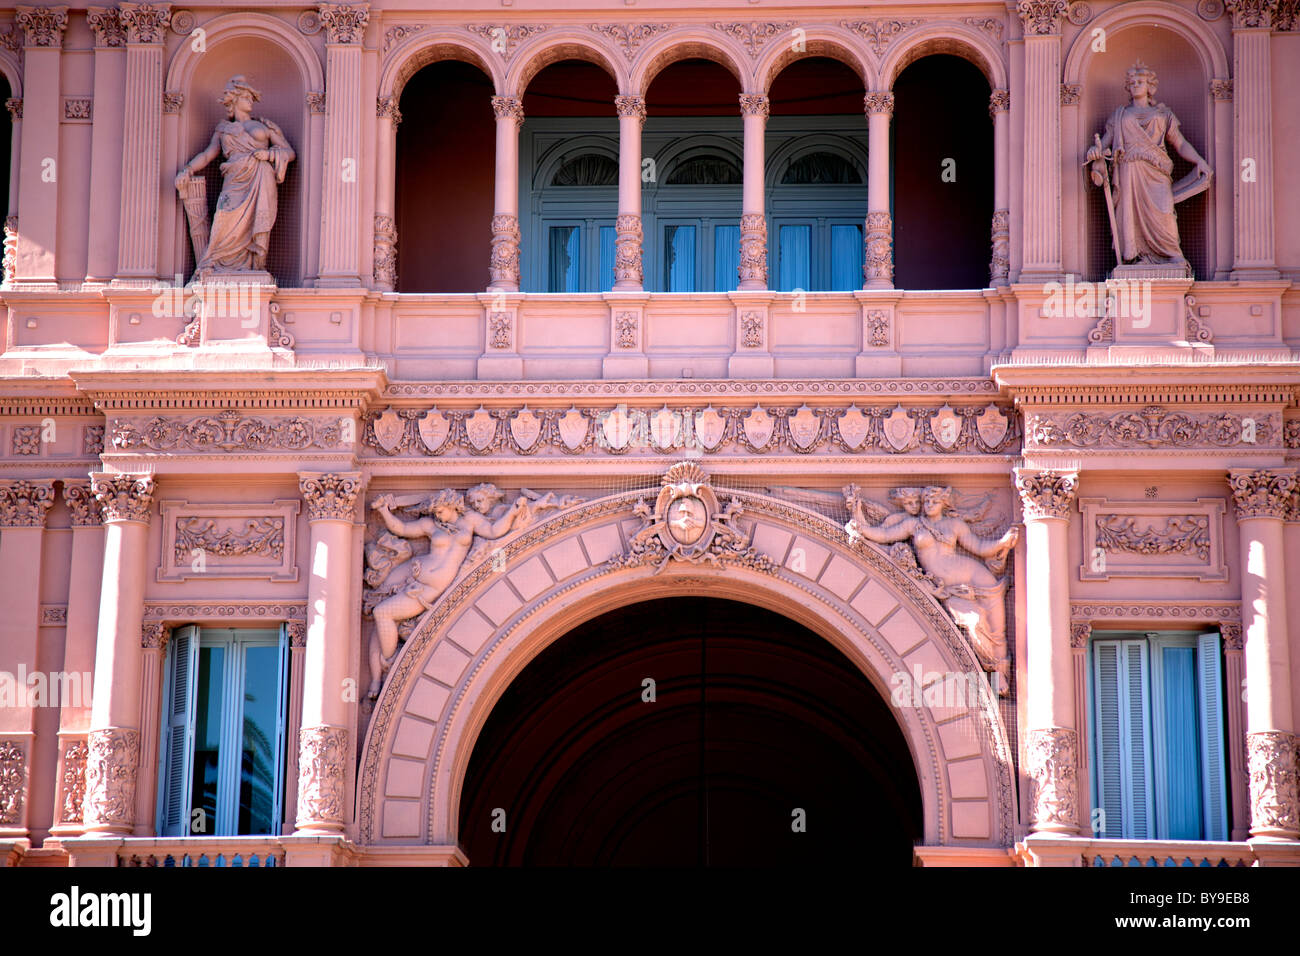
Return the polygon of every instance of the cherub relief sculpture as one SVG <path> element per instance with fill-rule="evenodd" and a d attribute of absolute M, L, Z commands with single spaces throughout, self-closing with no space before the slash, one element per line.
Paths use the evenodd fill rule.
<path fill-rule="evenodd" d="M 844 488 L 844 499 L 851 516 L 845 528 L 851 540 L 863 539 L 881 544 L 894 544 L 890 556 L 930 590 L 967 634 L 984 670 L 997 675 L 996 688 L 1002 697 L 1010 693 L 1009 655 L 1007 650 L 1004 598 L 1008 580 L 1003 575 L 1007 556 L 1018 540 L 1020 530 L 1014 525 L 998 538 L 982 538 L 956 509 L 954 488 L 937 486 L 894 488 L 888 497 L 901 510 L 893 511 L 863 497 L 855 484 Z"/>
<path fill-rule="evenodd" d="M 1157 75 L 1140 60 L 1127 71 L 1126 89 L 1132 98 L 1129 105 L 1117 108 L 1108 120 L 1104 135 L 1097 135 L 1085 158 L 1094 184 L 1105 190 L 1114 248 L 1119 266 L 1135 262 L 1189 267 L 1181 249 L 1174 205 L 1209 188 L 1212 175 L 1210 166 L 1183 136 L 1177 118 L 1165 104 L 1152 101 L 1157 88 Z M 1175 186 L 1172 181 L 1173 161 L 1166 150 L 1166 144 L 1197 168 Z"/>
<path fill-rule="evenodd" d="M 280 128 L 268 118 L 251 116 L 253 106 L 262 96 L 240 75 L 229 80 L 219 100 L 230 119 L 217 125 L 209 145 L 186 164 L 174 178 L 185 208 L 199 275 L 265 270 L 270 235 L 278 210 L 277 184 L 282 183 L 295 154 Z M 193 176 L 221 155 L 225 158 L 220 167 L 224 182 L 209 230 L 204 180 Z"/>
<path fill-rule="evenodd" d="M 368 653 L 371 676 L 370 698 L 377 697 L 385 675 L 397 653 L 402 626 L 433 606 L 467 563 L 491 541 L 532 525 L 541 514 L 577 503 L 583 499 L 574 496 L 540 495 L 525 488 L 509 506 L 502 503 L 506 495 L 489 482 L 471 487 L 465 494 L 446 488 L 431 495 L 396 496 L 384 493 L 370 503 L 387 530 L 366 547 L 367 568 L 364 579 L 369 589 L 362 608 L 374 618 L 375 626 Z M 413 521 L 397 517 L 393 511 L 407 511 L 415 516 Z M 418 553 L 413 542 L 428 540 L 428 549 Z"/>

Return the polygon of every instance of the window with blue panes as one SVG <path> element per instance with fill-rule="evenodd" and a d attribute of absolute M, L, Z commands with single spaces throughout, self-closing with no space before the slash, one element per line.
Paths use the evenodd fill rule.
<path fill-rule="evenodd" d="M 818 145 L 789 158 L 770 194 L 771 228 L 776 240 L 771 245 L 772 273 L 777 291 L 851 291 L 863 287 L 863 258 L 862 225 L 866 208 L 866 179 L 858 161 Z"/>
<path fill-rule="evenodd" d="M 1219 634 L 1180 633 L 1114 634 L 1091 641 L 1090 693 L 1091 697 L 1090 731 L 1094 760 L 1094 824 L 1097 836 L 1127 839 L 1228 840 L 1227 791 L 1224 751 L 1224 702 L 1221 643 Z"/>

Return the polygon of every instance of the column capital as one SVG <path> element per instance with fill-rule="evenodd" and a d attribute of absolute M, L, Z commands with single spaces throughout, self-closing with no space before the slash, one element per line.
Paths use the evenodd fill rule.
<path fill-rule="evenodd" d="M 53 503 L 53 479 L 37 480 L 0 480 L 0 529 L 44 528 L 47 513 Z"/>
<path fill-rule="evenodd" d="M 1060 35 L 1061 18 L 1065 16 L 1069 5 L 1065 0 L 1018 0 L 1016 9 L 1023 25 L 1025 37 Z"/>
<path fill-rule="evenodd" d="M 509 96 L 492 96 L 491 101 L 496 119 L 513 119 L 517 127 L 523 124 L 525 118 L 521 97 Z"/>
<path fill-rule="evenodd" d="M 1010 97 L 1010 92 L 1006 89 L 995 89 L 991 91 L 989 103 L 989 112 L 990 118 L 996 122 L 997 114 L 1009 111 Z"/>
<path fill-rule="evenodd" d="M 119 6 L 119 17 L 129 43 L 152 44 L 162 44 L 166 37 L 166 32 L 171 20 L 171 3 L 137 3 L 124 1 Z"/>
<path fill-rule="evenodd" d="M 376 98 L 376 116 L 380 118 L 389 117 L 394 129 L 401 123 L 402 115 L 398 107 L 399 97 L 392 95 Z"/>
<path fill-rule="evenodd" d="M 87 22 L 94 34 L 96 48 L 117 48 L 124 47 L 126 43 L 126 31 L 122 24 L 117 6 L 89 7 L 87 14 Z"/>
<path fill-rule="evenodd" d="M 1092 629 L 1091 623 L 1086 621 L 1073 621 L 1070 625 L 1070 645 L 1072 649 L 1086 649 Z"/>
<path fill-rule="evenodd" d="M 864 109 L 867 114 L 881 114 L 892 115 L 894 108 L 895 100 L 894 93 L 887 91 L 878 91 L 876 92 L 867 92 L 864 96 Z"/>
<path fill-rule="evenodd" d="M 71 514 L 72 527 L 100 527 L 103 522 L 103 508 L 88 479 L 63 480 L 63 498 Z"/>
<path fill-rule="evenodd" d="M 1229 471 L 1227 480 L 1236 506 L 1238 520 L 1262 517 L 1282 519 L 1286 517 L 1291 497 L 1297 486 L 1295 468 L 1278 469 L 1233 469 Z"/>
<path fill-rule="evenodd" d="M 11 122 L 20 122 L 23 118 L 23 99 L 19 97 L 11 97 L 5 100 L 5 106 L 11 115 Z M 15 219 L 17 217 L 9 217 Z"/>
<path fill-rule="evenodd" d="M 152 475 L 91 473 L 91 486 L 103 509 L 103 519 L 106 523 L 131 521 L 149 524 L 155 484 Z"/>
<path fill-rule="evenodd" d="M 161 622 L 145 621 L 141 627 L 141 648 L 148 649 L 165 650 L 170 639 L 171 630 L 168 626 Z"/>
<path fill-rule="evenodd" d="M 320 3 L 318 7 L 320 18 L 327 30 L 328 42 L 332 44 L 350 44 L 359 46 L 369 19 L 369 3 Z"/>
<path fill-rule="evenodd" d="M 1026 520 L 1058 519 L 1069 520 L 1077 491 L 1078 472 L 1073 470 L 1066 471 L 1040 470 L 1024 468 L 1018 468 L 1014 471 L 1016 488 L 1021 498 Z"/>
<path fill-rule="evenodd" d="M 636 118 L 643 127 L 646 118 L 645 97 L 633 95 L 620 95 L 615 98 L 616 112 L 620 118 Z"/>
<path fill-rule="evenodd" d="M 767 118 L 770 112 L 770 102 L 768 96 L 760 94 L 741 93 L 739 98 L 741 113 L 745 116 L 759 116 Z"/>
<path fill-rule="evenodd" d="M 1269 29 L 1272 25 L 1273 17 L 1279 7 L 1279 0 L 1225 0 L 1225 6 L 1232 13 L 1233 19 L 1232 26 L 1234 30 L 1243 29 Z"/>
<path fill-rule="evenodd" d="M 51 6 L 19 5 L 16 9 L 16 23 L 25 32 L 25 44 L 28 47 L 61 49 L 63 36 L 68 20 L 68 9 L 67 5 Z"/>
<path fill-rule="evenodd" d="M 309 521 L 326 520 L 353 521 L 356 500 L 363 486 L 360 472 L 336 473 L 305 473 L 299 473 L 299 487 L 307 507 Z"/>
<path fill-rule="evenodd" d="M 1225 651 L 1231 651 L 1242 652 L 1244 644 L 1244 628 L 1240 622 L 1220 622 L 1219 629 Z"/>

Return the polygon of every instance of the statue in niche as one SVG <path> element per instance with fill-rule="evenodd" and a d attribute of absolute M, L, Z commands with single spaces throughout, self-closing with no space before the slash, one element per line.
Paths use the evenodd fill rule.
<path fill-rule="evenodd" d="M 1104 135 L 1097 135 L 1085 158 L 1093 184 L 1104 189 L 1118 269 L 1129 265 L 1173 267 L 1190 277 L 1190 267 L 1181 249 L 1174 205 L 1208 189 L 1213 175 L 1209 165 L 1183 136 L 1177 118 L 1165 104 L 1152 101 L 1157 87 L 1156 73 L 1139 60 L 1127 73 L 1126 89 L 1132 99 L 1129 105 L 1117 108 L 1108 120 Z M 1195 170 L 1176 184 L 1172 182 L 1173 161 L 1166 149 L 1166 143 L 1185 160 L 1196 165 Z"/>
<path fill-rule="evenodd" d="M 243 76 L 235 76 L 227 83 L 219 101 L 230 117 L 217 125 L 209 145 L 186 164 L 174 180 L 185 208 L 197 265 L 196 274 L 202 278 L 216 273 L 265 272 L 270 233 L 276 221 L 278 207 L 277 184 L 283 183 L 289 164 L 296 156 L 280 128 L 268 118 L 252 116 L 253 104 L 261 99 L 260 93 L 249 85 Z M 220 167 L 224 181 L 209 230 L 204 179 L 193 175 L 221 155 L 225 157 Z"/>
<path fill-rule="evenodd" d="M 894 488 L 889 499 L 901 510 L 895 511 L 862 497 L 856 484 L 844 488 L 844 500 L 851 516 L 845 528 L 851 540 L 864 539 L 881 544 L 891 544 L 890 557 L 942 602 L 957 624 L 966 631 L 983 669 L 997 676 L 993 683 L 1000 696 L 1008 695 L 1011 684 L 1007 646 L 1004 598 L 1008 583 L 1004 573 L 1007 556 L 1019 539 L 1019 527 L 1013 526 L 998 538 L 978 536 L 968 522 L 980 519 L 981 513 L 958 512 L 952 487 Z"/>
<path fill-rule="evenodd" d="M 362 609 L 373 617 L 376 629 L 367 650 L 372 681 L 368 697 L 377 697 L 386 673 L 396 656 L 400 640 L 408 634 L 416 619 L 435 604 L 467 563 L 481 553 L 489 542 L 532 525 L 542 514 L 581 502 L 577 496 L 542 495 L 525 488 L 509 506 L 503 503 L 506 495 L 489 482 L 472 487 L 465 494 L 446 488 L 431 495 L 380 495 L 371 504 L 387 530 L 366 547 L 366 594 Z M 428 540 L 428 549 L 417 552 L 414 542 Z M 410 514 L 412 521 L 397 517 L 394 511 Z"/>

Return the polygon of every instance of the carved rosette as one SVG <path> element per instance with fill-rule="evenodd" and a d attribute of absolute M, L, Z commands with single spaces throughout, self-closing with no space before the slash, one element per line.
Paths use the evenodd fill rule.
<path fill-rule="evenodd" d="M 863 273 L 867 282 L 879 282 L 892 283 L 892 218 L 888 212 L 878 211 L 867 213 L 865 225 L 864 242 L 865 251 Z"/>
<path fill-rule="evenodd" d="M 517 217 L 513 215 L 495 215 L 492 219 L 492 243 L 490 263 L 490 279 L 493 286 L 517 289 L 520 281 L 519 263 L 520 231 Z"/>
<path fill-rule="evenodd" d="M 767 282 L 767 226 L 765 216 L 760 213 L 744 213 L 741 218 L 739 278 L 742 282 L 753 282 L 765 287 Z"/>
<path fill-rule="evenodd" d="M 638 125 L 643 128 L 646 117 L 645 101 L 643 97 L 619 95 L 615 100 L 616 111 L 619 117 L 631 117 L 638 120 Z"/>
<path fill-rule="evenodd" d="M 1247 756 L 1251 805 L 1252 835 L 1291 838 L 1300 837 L 1300 797 L 1297 790 L 1297 756 L 1295 735 L 1280 731 L 1264 731 L 1247 734 Z"/>
<path fill-rule="evenodd" d="M 1068 5 L 1066 0 L 1018 0 L 1017 12 L 1022 21 L 1025 37 L 1054 35 L 1060 33 L 1061 19 L 1066 14 Z"/>
<path fill-rule="evenodd" d="M 302 728 L 300 735 L 300 743 L 297 824 L 298 828 L 317 827 L 333 829 L 341 828 L 344 822 L 345 776 L 348 737 L 346 728 L 328 726 Z"/>
<path fill-rule="evenodd" d="M 17 249 L 19 238 L 18 228 L 19 218 L 15 215 L 5 217 L 3 231 L 3 255 L 2 266 L 4 283 L 11 283 L 16 276 Z M 21 118 L 21 109 L 18 117 Z"/>
<path fill-rule="evenodd" d="M 139 734 L 137 730 L 124 728 L 110 728 L 91 731 L 88 736 L 88 750 L 84 804 L 84 818 L 87 829 L 128 831 L 133 827 L 139 754 Z"/>
<path fill-rule="evenodd" d="M 26 47 L 60 48 L 68 20 L 67 5 L 51 6 L 31 6 L 21 5 L 16 8 L 15 22 L 24 31 Z"/>
<path fill-rule="evenodd" d="M 1030 778 L 1032 823 L 1036 831 L 1077 832 L 1078 789 L 1077 784 L 1077 733 L 1073 729 L 1055 727 L 1028 731 L 1026 745 L 1027 770 Z"/>
<path fill-rule="evenodd" d="M 757 94 L 741 93 L 739 99 L 742 116 L 760 116 L 766 119 L 770 113 L 770 100 L 765 94 Z"/>
<path fill-rule="evenodd" d="M 380 214 L 374 216 L 374 254 L 373 275 L 375 287 L 391 292 L 395 287 L 397 279 L 396 266 L 396 252 L 397 234 L 393 217 L 388 215 Z"/>
<path fill-rule="evenodd" d="M 864 110 L 869 115 L 882 113 L 892 115 L 895 101 L 893 92 L 869 92 L 864 95 Z"/>
<path fill-rule="evenodd" d="M 0 485 L 0 528 L 44 528 L 46 515 L 53 503 L 53 481 L 1 480 Z"/>
<path fill-rule="evenodd" d="M 513 119 L 517 128 L 522 126 L 525 117 L 522 106 L 522 101 L 519 97 L 503 96 L 492 96 L 491 103 L 495 116 L 498 120 L 505 119 Z"/>
<path fill-rule="evenodd" d="M 1238 520 L 1257 517 L 1284 518 L 1291 497 L 1297 486 L 1294 470 L 1283 471 L 1234 469 L 1229 472 L 1228 482 L 1234 498 Z"/>
<path fill-rule="evenodd" d="M 95 46 L 100 48 L 111 47 L 123 47 L 126 42 L 126 34 L 119 17 L 117 7 L 90 7 L 87 12 L 86 19 L 95 36 Z"/>
<path fill-rule="evenodd" d="M 332 44 L 360 44 L 369 18 L 369 3 L 320 3 L 318 7 L 320 19 L 327 30 L 328 42 Z"/>
<path fill-rule="evenodd" d="M 353 521 L 356 499 L 362 485 L 359 474 L 318 473 L 299 475 L 300 491 L 306 503 L 309 521 L 324 520 Z"/>
<path fill-rule="evenodd" d="M 0 826 L 19 827 L 23 825 L 24 810 L 27 782 L 27 767 L 24 741 L 20 739 L 0 739 Z"/>
<path fill-rule="evenodd" d="M 124 521 L 149 522 L 155 487 L 154 479 L 150 475 L 110 474 L 99 473 L 91 475 L 91 487 L 103 509 L 104 522 Z"/>
<path fill-rule="evenodd" d="M 67 741 L 64 746 L 61 782 L 61 797 L 58 823 L 63 824 L 81 824 L 83 819 L 83 807 L 86 789 L 86 774 L 88 758 L 88 747 L 85 740 L 78 739 Z"/>
<path fill-rule="evenodd" d="M 167 3 L 144 3 L 122 2 L 119 6 L 119 16 L 129 43 L 160 44 L 165 40 L 171 17 L 171 5 Z"/>
<path fill-rule="evenodd" d="M 1015 469 L 1016 488 L 1022 498 L 1025 520 L 1040 520 L 1050 518 L 1068 520 L 1077 492 L 1077 471 L 1062 471 Z"/>
<path fill-rule="evenodd" d="M 994 212 L 991 225 L 991 241 L 992 255 L 990 263 L 990 282 L 992 286 L 1007 285 L 1009 278 L 1009 210 L 999 209 Z"/>
<path fill-rule="evenodd" d="M 63 497 L 71 515 L 72 527 L 99 527 L 103 521 L 103 509 L 99 500 L 95 495 L 88 480 L 65 480 L 63 484 Z"/>
<path fill-rule="evenodd" d="M 1009 111 L 1010 92 L 1006 89 L 996 89 L 991 91 L 988 109 L 991 120 L 996 121 L 997 114 Z"/>
<path fill-rule="evenodd" d="M 633 214 L 621 214 L 616 217 L 615 282 L 630 282 L 640 286 L 643 282 L 642 247 L 643 233 L 641 216 Z"/>

